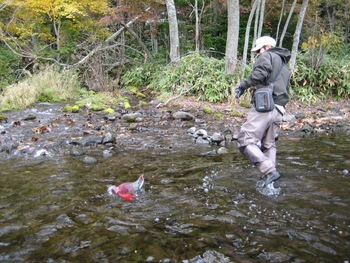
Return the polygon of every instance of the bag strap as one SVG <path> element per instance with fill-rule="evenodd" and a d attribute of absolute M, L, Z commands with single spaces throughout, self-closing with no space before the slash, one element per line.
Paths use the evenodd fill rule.
<path fill-rule="evenodd" d="M 282 64 L 280 69 L 279 70 L 278 74 L 277 74 L 271 83 L 274 83 L 281 73 L 282 70 L 285 64 L 281 58 L 281 60 Z M 271 58 L 271 66 L 272 64 L 272 56 L 269 52 L 269 54 Z"/>

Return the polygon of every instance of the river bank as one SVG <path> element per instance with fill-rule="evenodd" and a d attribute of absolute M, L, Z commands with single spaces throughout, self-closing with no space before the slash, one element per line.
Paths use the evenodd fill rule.
<path fill-rule="evenodd" d="M 114 113 L 110 114 L 92 111 L 87 108 L 81 109 L 77 113 L 63 111 L 66 103 L 40 103 L 24 110 L 3 113 L 4 118 L 0 121 L 0 159 L 30 157 L 62 155 L 70 154 L 74 156 L 83 155 L 91 151 L 100 151 L 102 155 L 110 155 L 117 149 L 138 149 L 162 147 L 187 147 L 193 144 L 188 138 L 187 132 L 189 128 L 205 129 L 209 134 L 218 134 L 228 130 L 230 134 L 223 137 L 223 141 L 233 141 L 240 127 L 245 120 L 249 109 L 236 104 L 212 104 L 188 98 L 179 98 L 166 105 L 153 101 L 142 107 L 138 100 L 133 101 L 131 109 L 125 110 L 122 106 L 114 109 Z M 335 132 L 340 132 L 350 135 L 350 101 L 325 101 L 311 106 L 307 106 L 293 100 L 288 105 L 281 128 L 280 137 L 295 138 Z M 167 143 L 168 134 L 172 134 L 172 139 Z M 205 107 L 210 109 L 210 113 L 204 111 Z"/>

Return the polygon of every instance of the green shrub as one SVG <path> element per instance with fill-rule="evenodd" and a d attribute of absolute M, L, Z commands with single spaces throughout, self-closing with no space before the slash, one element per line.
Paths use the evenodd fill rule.
<path fill-rule="evenodd" d="M 228 76 L 225 72 L 225 60 L 220 60 L 208 57 L 204 55 L 195 53 L 191 53 L 180 60 L 179 64 L 174 65 L 170 64 L 157 74 L 150 83 L 148 87 L 154 90 L 162 92 L 170 92 L 175 94 L 194 95 L 198 96 L 199 99 L 211 102 L 221 102 L 225 100 L 230 96 L 230 92 L 232 85 L 236 85 L 234 76 Z"/>
<path fill-rule="evenodd" d="M 159 74 L 156 73 L 162 72 L 163 67 L 161 64 L 157 63 L 146 63 L 148 64 L 137 65 L 133 67 L 124 74 L 121 81 L 124 86 L 137 86 L 134 88 L 147 86 L 153 79 L 153 78 Z"/>
<path fill-rule="evenodd" d="M 329 98 L 342 99 L 348 99 L 350 92 L 350 64 L 348 59 L 341 60 L 329 58 L 325 59 L 321 65 L 320 64 L 317 70 L 313 70 L 309 65 L 304 57 L 300 54 L 291 80 L 291 84 L 292 92 L 291 90 L 292 97 L 309 104 L 315 103 L 320 100 L 324 100 Z"/>

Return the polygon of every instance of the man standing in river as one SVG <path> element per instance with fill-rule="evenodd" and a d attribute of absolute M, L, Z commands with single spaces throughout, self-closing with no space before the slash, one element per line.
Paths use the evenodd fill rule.
<path fill-rule="evenodd" d="M 264 181 L 264 187 L 279 179 L 280 175 L 276 168 L 276 142 L 280 128 L 280 124 L 282 121 L 282 117 L 285 112 L 285 106 L 289 100 L 289 82 L 291 73 L 286 65 L 290 59 L 290 51 L 284 48 L 276 47 L 276 41 L 272 38 L 268 36 L 264 36 L 257 39 L 254 48 L 250 51 L 258 56 L 252 71 L 249 77 L 240 83 L 239 87 L 235 89 L 237 99 L 242 96 L 246 89 L 253 87 L 257 89 L 267 86 L 269 83 L 274 82 L 273 97 L 275 108 L 268 112 L 259 112 L 254 106 L 250 111 L 248 115 L 247 120 L 242 126 L 239 133 L 237 142 L 239 150 L 258 168 Z"/>

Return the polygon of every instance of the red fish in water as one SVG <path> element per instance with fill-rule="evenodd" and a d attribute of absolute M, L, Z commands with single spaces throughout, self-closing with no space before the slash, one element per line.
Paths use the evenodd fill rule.
<path fill-rule="evenodd" d="M 131 201 L 135 199 L 135 193 L 140 190 L 141 190 L 144 184 L 144 176 L 143 174 L 134 182 L 129 182 L 123 183 L 118 186 L 114 186 L 112 190 L 118 195 L 124 199 L 127 200 Z"/>

